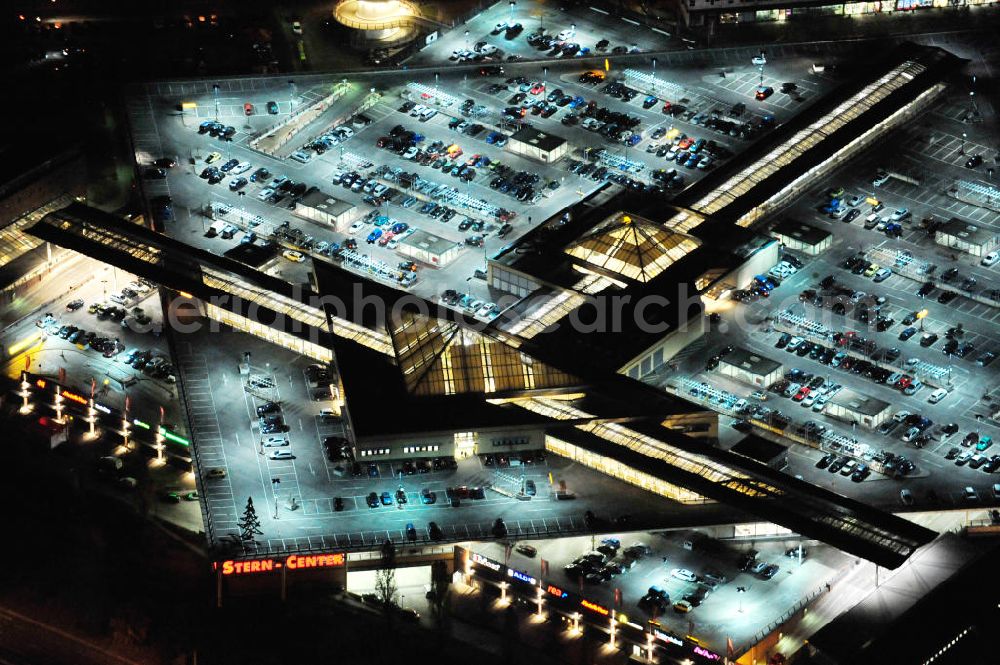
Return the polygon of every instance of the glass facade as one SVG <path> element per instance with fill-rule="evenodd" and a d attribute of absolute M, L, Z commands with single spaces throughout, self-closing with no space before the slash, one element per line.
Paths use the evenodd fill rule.
<path fill-rule="evenodd" d="M 244 317 L 209 303 L 203 303 L 207 317 L 241 331 L 250 334 L 324 363 L 329 363 L 333 361 L 333 355 L 331 350 L 280 330 Z"/>
<path fill-rule="evenodd" d="M 614 215 L 595 231 L 582 238 L 565 250 L 568 254 L 626 278 L 645 283 L 653 279 L 676 261 L 702 245 L 697 238 L 666 229 L 647 220 L 632 217 L 620 212 Z"/>
<path fill-rule="evenodd" d="M 404 314 L 391 333 L 397 361 L 408 390 L 414 395 L 449 395 L 461 393 L 491 393 L 556 388 L 579 384 L 579 380 L 532 358 L 516 348 L 516 340 L 496 337 L 480 332 L 468 330 L 455 323 L 425 316 Z"/>
<path fill-rule="evenodd" d="M 48 213 L 63 207 L 73 200 L 67 196 L 53 201 L 16 219 L 11 223 L 0 229 L 0 268 L 26 253 L 40 246 L 43 241 L 36 237 L 23 232 L 25 228 L 41 220 Z"/>
<path fill-rule="evenodd" d="M 545 440 L 546 449 L 554 453 L 615 478 L 648 491 L 685 504 L 698 504 L 711 501 L 696 493 L 630 467 L 615 460 L 601 456 L 550 435 Z"/>

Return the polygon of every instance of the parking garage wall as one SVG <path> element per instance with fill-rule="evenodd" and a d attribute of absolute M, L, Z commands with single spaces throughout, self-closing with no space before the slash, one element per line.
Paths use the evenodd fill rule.
<path fill-rule="evenodd" d="M 461 432 L 418 433 L 389 437 L 360 437 L 357 442 L 358 459 L 364 461 L 375 461 L 395 459 L 415 459 L 437 457 L 453 457 L 457 455 L 456 436 L 468 437 L 470 432 Z M 475 442 L 474 450 L 476 454 L 496 454 L 513 455 L 520 452 L 543 449 L 545 445 L 545 432 L 539 428 L 505 428 L 501 429 L 479 430 L 470 434 Z"/>
<path fill-rule="evenodd" d="M 519 271 L 512 270 L 491 260 L 488 264 L 488 282 L 491 287 L 522 298 L 526 297 L 540 288 L 541 284 L 533 278 L 526 274 Z"/>
<path fill-rule="evenodd" d="M 673 330 L 651 347 L 647 349 L 620 369 L 619 372 L 635 379 L 640 379 L 655 372 L 672 359 L 681 351 L 701 338 L 706 330 L 706 318 L 699 313 L 696 317 L 680 328 Z"/>

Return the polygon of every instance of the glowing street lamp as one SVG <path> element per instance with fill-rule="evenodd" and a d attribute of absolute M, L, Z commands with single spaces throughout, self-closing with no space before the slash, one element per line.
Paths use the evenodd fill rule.
<path fill-rule="evenodd" d="M 538 607 L 537 614 L 540 618 L 542 616 L 542 612 L 544 601 L 543 590 L 539 587 L 537 590 L 537 601 Z"/>
<path fill-rule="evenodd" d="M 516 2 L 512 0 L 509 3 L 510 10 L 509 19 L 509 23 L 513 25 L 514 16 L 514 12 L 516 4 Z"/>
<path fill-rule="evenodd" d="M 928 315 L 929 311 L 925 308 L 916 313 L 916 317 L 920 324 L 920 331 L 924 331 L 924 320 Z"/>
<path fill-rule="evenodd" d="M 616 628 L 617 622 L 616 618 L 613 615 L 610 619 L 610 647 L 615 648 L 616 646 L 616 642 L 617 632 Z"/>
<path fill-rule="evenodd" d="M 500 582 L 501 596 L 501 603 L 506 604 L 507 602 L 507 591 L 509 584 L 506 582 Z"/>

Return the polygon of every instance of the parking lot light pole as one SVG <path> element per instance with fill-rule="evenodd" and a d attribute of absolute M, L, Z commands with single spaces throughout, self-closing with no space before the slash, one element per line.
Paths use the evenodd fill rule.
<path fill-rule="evenodd" d="M 964 132 L 962 134 L 962 138 L 959 152 L 960 156 L 965 154 L 965 146 L 967 138 L 967 134 L 968 133 Z"/>
<path fill-rule="evenodd" d="M 212 87 L 213 91 L 215 114 L 215 121 L 218 122 L 220 113 L 219 102 L 219 85 L 214 83 Z"/>
<path fill-rule="evenodd" d="M 747 590 L 745 586 L 738 586 L 736 590 L 738 595 L 739 604 L 738 609 L 738 613 L 743 613 L 743 606 L 742 599 Z"/>
<path fill-rule="evenodd" d="M 537 616 L 541 617 L 544 603 L 544 591 L 539 587 L 537 590 L 537 606 L 538 604 Z"/>
<path fill-rule="evenodd" d="M 275 520 L 279 519 L 278 508 L 278 499 L 277 490 L 280 483 L 280 478 L 273 478 L 271 479 L 275 503 L 275 507 L 274 518 Z"/>
<path fill-rule="evenodd" d="M 617 631 L 616 629 L 617 621 L 613 615 L 610 619 L 610 646 L 614 649 L 616 646 Z"/>

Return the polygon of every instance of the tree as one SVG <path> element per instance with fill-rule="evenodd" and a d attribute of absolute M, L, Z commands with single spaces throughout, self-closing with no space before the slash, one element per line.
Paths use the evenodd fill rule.
<path fill-rule="evenodd" d="M 431 591 L 432 595 L 430 607 L 432 615 L 438 628 L 443 632 L 448 633 L 448 621 L 450 610 L 450 581 L 447 566 L 444 561 L 434 561 L 431 566 Z"/>
<path fill-rule="evenodd" d="M 381 547 L 381 558 L 376 574 L 376 592 L 388 618 L 392 616 L 392 611 L 395 605 L 395 597 L 398 589 L 395 578 L 395 547 L 390 540 L 386 540 Z"/>
<path fill-rule="evenodd" d="M 245 549 L 255 546 L 255 536 L 263 534 L 260 528 L 260 521 L 252 501 L 252 497 L 248 497 L 247 504 L 243 515 L 238 524 L 240 531 L 240 537 Z"/>

